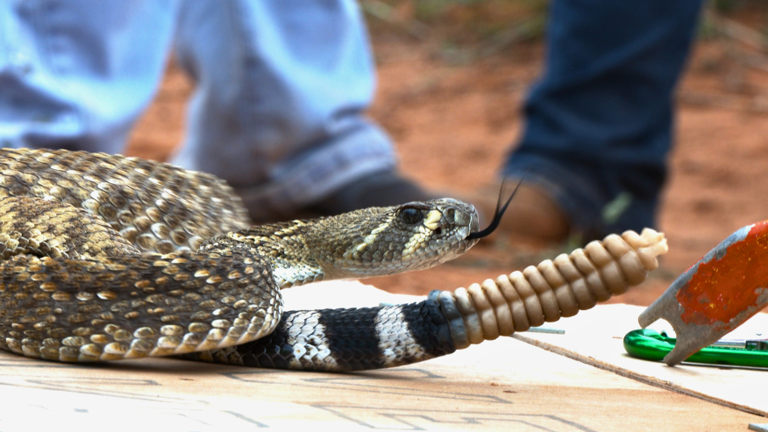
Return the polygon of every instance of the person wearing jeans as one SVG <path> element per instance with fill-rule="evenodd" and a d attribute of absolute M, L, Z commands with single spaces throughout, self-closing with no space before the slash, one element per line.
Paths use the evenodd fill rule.
<path fill-rule="evenodd" d="M 396 173 L 396 157 L 390 138 L 363 114 L 371 102 L 375 84 L 374 67 L 366 31 L 359 7 L 353 0 L 305 1 L 183 0 L 83 0 L 78 2 L 9 0 L 0 3 L 0 146 L 51 148 L 121 153 L 130 130 L 155 95 L 171 53 L 197 84 L 188 108 L 186 140 L 178 153 L 168 162 L 188 169 L 212 173 L 226 180 L 241 196 L 255 222 L 338 213 L 362 207 L 397 204 L 429 197 L 421 189 Z"/>
<path fill-rule="evenodd" d="M 215 173 L 236 188 L 256 222 L 336 213 L 374 205 L 389 205 L 430 197 L 416 185 L 397 174 L 395 153 L 388 135 L 363 115 L 371 102 L 376 77 L 361 11 L 353 0 L 302 1 L 188 0 L 83 0 L 78 2 L 9 0 L 0 3 L 0 146 L 49 147 L 120 153 L 130 130 L 155 93 L 171 51 L 197 85 L 188 109 L 186 140 L 170 162 L 188 169 Z M 500 170 L 503 176 L 526 179 L 501 228 L 552 241 L 561 240 L 574 229 L 590 236 L 654 225 L 660 191 L 666 175 L 666 157 L 671 145 L 672 95 L 692 42 L 701 0 L 621 2 L 606 0 L 553 0 L 550 10 L 545 71 L 525 102 L 526 125 L 522 141 Z M 610 223 L 603 221 L 602 210 L 620 196 L 628 197 L 629 207 Z"/>

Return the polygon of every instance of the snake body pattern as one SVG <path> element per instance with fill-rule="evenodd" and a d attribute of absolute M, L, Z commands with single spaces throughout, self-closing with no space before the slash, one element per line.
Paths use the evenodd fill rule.
<path fill-rule="evenodd" d="M 365 209 L 332 217 L 250 227 L 244 208 L 229 186 L 216 177 L 135 158 L 61 150 L 0 149 L 0 342 L 0 348 L 33 358 L 69 362 L 84 362 L 173 355 L 208 361 L 251 366 L 311 370 L 342 371 L 391 367 L 425 360 L 582 311 L 643 281 L 647 272 L 659 265 L 655 257 L 667 251 L 664 236 L 651 230 L 614 236 L 536 266 L 452 292 L 435 291 L 423 302 L 373 308 L 283 312 L 280 289 L 321 280 L 369 277 L 431 267 L 461 255 L 478 241 L 467 236 L 478 230 L 477 214 L 472 206 L 449 198 L 393 207 Z"/>

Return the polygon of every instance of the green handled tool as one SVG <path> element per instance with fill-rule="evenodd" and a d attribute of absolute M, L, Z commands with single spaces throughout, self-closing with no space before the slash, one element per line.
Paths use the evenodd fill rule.
<path fill-rule="evenodd" d="M 745 366 L 763 368 L 768 368 L 768 342 L 761 340 L 747 340 L 736 343 L 723 341 L 704 348 L 683 360 L 687 362 L 735 366 Z M 667 336 L 664 332 L 660 333 L 649 329 L 642 329 L 629 332 L 623 339 L 625 349 L 630 356 L 637 358 L 655 361 L 662 361 L 666 355 L 675 348 L 676 339 Z"/>

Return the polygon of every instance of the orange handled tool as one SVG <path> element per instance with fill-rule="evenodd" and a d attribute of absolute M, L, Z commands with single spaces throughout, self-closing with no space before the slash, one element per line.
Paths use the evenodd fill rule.
<path fill-rule="evenodd" d="M 700 349 L 715 342 L 723 336 L 733 330 L 768 305 L 768 221 L 763 221 L 740 229 L 727 238 L 673 282 L 666 292 L 639 316 L 639 324 L 644 328 L 659 319 L 666 319 L 674 328 L 677 338 L 674 349 L 664 357 L 664 362 L 671 366 L 678 364 Z"/>

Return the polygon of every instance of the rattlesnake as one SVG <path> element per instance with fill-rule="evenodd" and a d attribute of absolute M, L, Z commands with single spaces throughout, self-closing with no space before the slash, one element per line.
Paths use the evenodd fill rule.
<path fill-rule="evenodd" d="M 365 209 L 333 217 L 250 227 L 242 204 L 225 182 L 212 176 L 142 159 L 60 150 L 0 149 L 0 348 L 35 358 L 69 362 L 179 355 L 195 359 L 252 366 L 339 371 L 389 367 L 421 361 L 573 314 L 643 281 L 647 271 L 657 267 L 656 256 L 667 251 L 663 235 L 650 230 L 610 237 L 532 268 L 451 293 L 437 290 L 421 303 L 373 308 L 283 312 L 280 289 L 324 279 L 357 278 L 427 268 L 461 255 L 477 242 L 478 218 L 473 206 L 448 198 L 391 207 Z"/>

